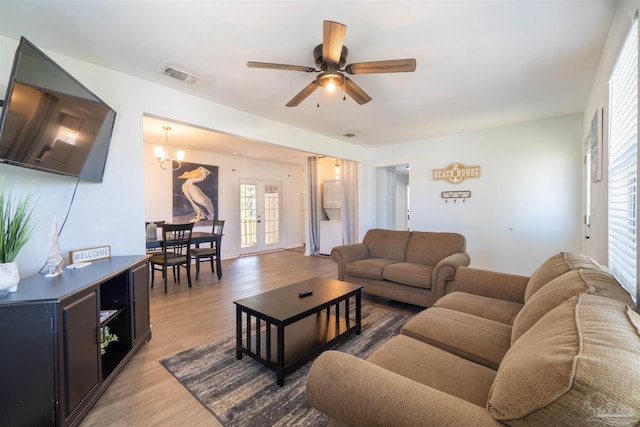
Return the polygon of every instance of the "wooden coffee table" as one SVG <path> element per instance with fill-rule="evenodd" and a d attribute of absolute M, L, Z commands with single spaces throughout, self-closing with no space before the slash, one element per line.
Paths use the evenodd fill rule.
<path fill-rule="evenodd" d="M 361 286 L 341 281 L 326 278 L 316 277 L 271 291 L 235 301 L 236 307 L 236 358 L 241 360 L 243 353 L 276 371 L 277 385 L 284 386 L 284 377 L 353 332 L 359 335 L 361 331 Z M 355 319 L 350 319 L 351 304 L 355 304 Z M 300 297 L 299 292 L 312 291 L 312 295 Z"/>

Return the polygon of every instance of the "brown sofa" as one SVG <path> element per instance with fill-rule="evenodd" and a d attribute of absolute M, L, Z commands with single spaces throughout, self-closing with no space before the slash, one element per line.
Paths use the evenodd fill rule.
<path fill-rule="evenodd" d="M 636 425 L 640 424 L 640 315 L 634 311 L 632 299 L 607 270 L 586 256 L 572 253 L 559 253 L 543 263 L 530 277 L 519 276 L 464 267 L 457 270 L 452 292 L 409 320 L 400 334 L 383 344 L 366 360 L 335 351 L 324 352 L 314 363 L 307 379 L 306 394 L 309 403 L 329 416 L 331 425 L 366 426 L 489 426 L 500 425 L 523 426 Z"/>
<path fill-rule="evenodd" d="M 469 265 L 470 259 L 466 251 L 466 238 L 458 233 L 445 233 L 370 229 L 365 235 L 362 243 L 345 245 L 334 247 L 331 252 L 331 257 L 338 265 L 338 279 L 358 284 L 363 286 L 363 292 L 425 307 L 429 307 L 439 298 L 445 295 L 447 284 L 454 278 L 457 267 Z"/>

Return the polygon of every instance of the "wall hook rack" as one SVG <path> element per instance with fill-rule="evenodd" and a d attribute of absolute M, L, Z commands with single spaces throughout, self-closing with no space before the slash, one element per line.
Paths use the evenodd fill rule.
<path fill-rule="evenodd" d="M 441 198 L 445 199 L 445 203 L 449 203 L 449 200 L 453 199 L 453 202 L 456 203 L 458 198 L 462 199 L 462 202 L 465 203 L 467 198 L 471 198 L 471 191 L 465 191 L 467 190 L 463 191 L 445 191 L 441 192 Z"/>

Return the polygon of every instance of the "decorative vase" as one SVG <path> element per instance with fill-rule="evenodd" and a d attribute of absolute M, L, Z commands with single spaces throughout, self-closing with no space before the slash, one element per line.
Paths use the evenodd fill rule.
<path fill-rule="evenodd" d="M 147 241 L 148 240 L 156 240 L 157 238 L 157 226 L 155 223 L 151 222 L 146 226 Z"/>
<path fill-rule="evenodd" d="M 14 292 L 17 290 L 17 286 L 20 279 L 17 261 L 5 263 L 0 263 L 0 292 Z"/>

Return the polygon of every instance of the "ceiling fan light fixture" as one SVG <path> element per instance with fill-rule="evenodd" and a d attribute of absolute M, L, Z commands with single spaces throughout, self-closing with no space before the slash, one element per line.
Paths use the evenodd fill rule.
<path fill-rule="evenodd" d="M 324 87 L 330 92 L 333 92 L 338 87 L 343 85 L 344 81 L 344 77 L 341 73 L 337 72 L 323 72 L 317 76 L 316 81 L 319 86 Z"/>

